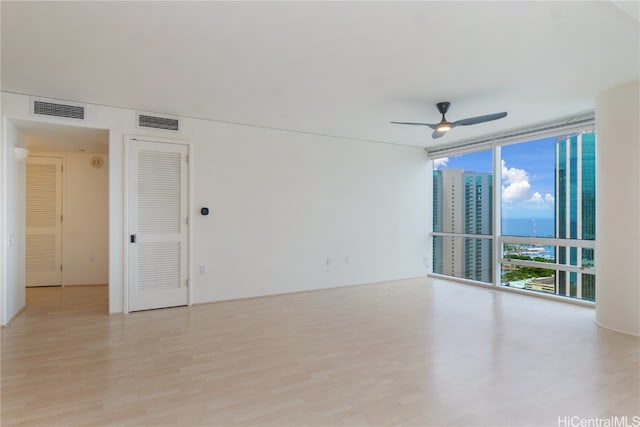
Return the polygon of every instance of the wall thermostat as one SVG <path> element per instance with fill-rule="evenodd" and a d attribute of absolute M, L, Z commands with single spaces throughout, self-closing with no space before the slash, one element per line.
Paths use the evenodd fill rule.
<path fill-rule="evenodd" d="M 206 216 L 209 214 L 209 208 L 206 207 L 202 207 L 200 210 L 201 215 Z"/>

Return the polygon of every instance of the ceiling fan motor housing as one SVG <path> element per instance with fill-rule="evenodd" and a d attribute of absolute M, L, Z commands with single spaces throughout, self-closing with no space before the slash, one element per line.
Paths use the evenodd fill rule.
<path fill-rule="evenodd" d="M 450 102 L 440 102 L 436 104 L 437 106 L 438 111 L 443 115 L 447 112 L 450 106 Z"/>

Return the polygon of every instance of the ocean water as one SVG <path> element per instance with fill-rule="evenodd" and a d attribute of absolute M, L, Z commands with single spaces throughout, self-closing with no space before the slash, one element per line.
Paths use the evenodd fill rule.
<path fill-rule="evenodd" d="M 517 218 L 506 219 L 502 218 L 502 235 L 506 236 L 529 237 L 555 237 L 555 220 L 552 218 L 533 218 L 529 219 Z M 533 254 L 526 254 L 532 256 L 539 256 L 551 259 L 555 259 L 555 246 L 544 246 L 522 245 L 521 249 L 525 250 L 529 248 L 543 248 L 543 252 L 536 252 Z"/>
<path fill-rule="evenodd" d="M 552 218 L 533 218 L 529 219 L 519 218 L 502 218 L 502 235 L 508 236 L 529 237 L 555 237 L 555 220 Z"/>

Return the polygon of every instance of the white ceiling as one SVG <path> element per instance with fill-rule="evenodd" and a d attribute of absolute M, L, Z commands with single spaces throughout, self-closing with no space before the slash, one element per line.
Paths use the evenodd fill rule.
<path fill-rule="evenodd" d="M 62 99 L 124 107 L 147 111 L 368 140 L 420 146 L 451 143 L 469 138 L 500 132 L 593 109 L 598 92 L 640 78 L 639 2 L 452 2 L 14 2 L 2 1 L 2 90 Z M 445 100 L 453 102 L 447 119 L 452 120 L 502 111 L 510 113 L 506 119 L 480 125 L 454 129 L 448 136 L 433 142 L 428 128 L 393 125 L 388 121 L 439 121 L 434 103 Z"/>

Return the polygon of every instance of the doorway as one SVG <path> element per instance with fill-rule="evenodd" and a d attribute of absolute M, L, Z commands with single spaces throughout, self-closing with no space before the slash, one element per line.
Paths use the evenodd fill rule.
<path fill-rule="evenodd" d="M 26 164 L 25 209 L 25 278 L 27 307 L 41 304 L 43 299 L 65 311 L 71 309 L 79 293 L 89 295 L 100 295 L 102 313 L 108 312 L 109 255 L 109 178 L 108 165 L 109 131 L 105 130 L 19 120 L 12 123 L 20 131 L 29 154 Z"/>

